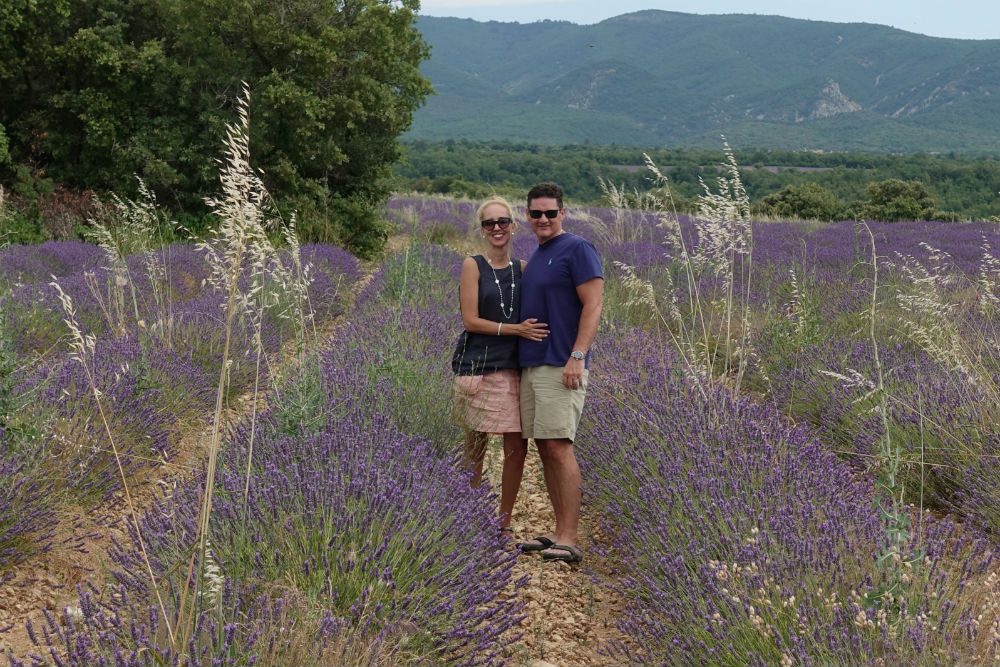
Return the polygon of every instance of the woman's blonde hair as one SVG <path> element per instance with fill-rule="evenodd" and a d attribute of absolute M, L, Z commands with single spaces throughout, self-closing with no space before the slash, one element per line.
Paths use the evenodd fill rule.
<path fill-rule="evenodd" d="M 490 205 L 498 204 L 506 208 L 509 217 L 513 220 L 514 216 L 513 209 L 510 203 L 502 197 L 498 196 L 492 196 L 483 202 L 478 208 L 476 212 L 476 221 L 481 223 L 483 211 Z"/>

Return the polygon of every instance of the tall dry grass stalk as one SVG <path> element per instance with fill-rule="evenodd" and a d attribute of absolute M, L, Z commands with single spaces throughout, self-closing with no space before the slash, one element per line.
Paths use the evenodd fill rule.
<path fill-rule="evenodd" d="M 101 399 L 102 393 L 97 384 L 93 368 L 93 362 L 96 346 L 96 338 L 92 335 L 85 335 L 79 325 L 71 297 L 63 291 L 54 276 L 50 284 L 56 291 L 65 316 L 64 321 L 70 331 L 70 340 L 71 358 L 81 364 L 84 371 L 107 437 L 113 453 L 120 476 L 123 490 L 132 523 L 146 570 L 168 633 L 172 643 L 176 640 L 175 629 L 167 612 L 144 542 L 136 509 L 114 435 L 111 430 Z"/>
<path fill-rule="evenodd" d="M 1000 259 L 995 256 L 989 242 L 984 239 L 982 246 L 983 260 L 978 272 L 977 281 L 980 291 L 979 310 L 986 316 L 995 317 L 1000 314 Z"/>
<path fill-rule="evenodd" d="M 641 192 L 636 189 L 630 191 L 623 185 L 617 185 L 612 181 L 599 178 L 599 184 L 602 194 L 602 199 L 610 211 L 611 219 L 607 221 L 581 211 L 576 214 L 585 217 L 592 225 L 599 241 L 607 245 L 633 243 L 649 241 L 650 228 L 643 220 L 647 212 L 656 211 L 658 203 L 654 192 Z"/>
<path fill-rule="evenodd" d="M 903 282 L 896 297 L 897 303 L 902 311 L 901 321 L 908 336 L 935 360 L 962 374 L 972 383 L 979 384 L 984 381 L 975 351 L 969 348 L 959 330 L 959 304 L 951 301 L 946 296 L 946 292 L 957 286 L 957 276 L 949 271 L 950 255 L 925 243 L 919 245 L 928 252 L 928 265 L 922 264 L 910 255 L 899 255 L 897 265 L 903 277 Z"/>
<path fill-rule="evenodd" d="M 251 342 L 256 359 L 244 501 L 248 502 L 262 365 L 269 363 L 262 338 L 265 316 L 285 299 L 290 299 L 291 305 L 278 313 L 277 317 L 293 319 L 301 338 L 305 337 L 313 320 L 308 294 L 311 266 L 302 262 L 293 222 L 283 229 L 271 205 L 270 196 L 259 174 L 250 164 L 250 89 L 245 85 L 237 103 L 238 122 L 227 126 L 224 157 L 220 162 L 221 195 L 206 200 L 218 221 L 209 239 L 197 246 L 205 255 L 210 267 L 209 283 L 225 297 L 222 305 L 225 332 L 215 408 L 209 442 L 203 494 L 199 511 L 196 548 L 191 557 L 178 612 L 179 642 L 174 647 L 183 650 L 195 628 L 202 600 L 214 603 L 220 596 L 206 594 L 209 576 L 217 583 L 222 571 L 210 570 L 210 525 L 216 474 L 221 444 L 225 397 L 229 389 L 229 373 L 234 357 L 234 329 L 242 319 L 253 332 Z M 286 268 L 268 234 L 279 229 L 289 247 L 291 266 Z M 196 593 L 188 603 L 189 583 L 194 580 Z"/>
<path fill-rule="evenodd" d="M 6 195 L 3 186 L 0 186 L 0 226 L 3 226 L 7 218 L 7 212 Z M 5 232 L 0 232 L 0 248 L 6 247 L 8 244 L 9 233 Z"/>
<path fill-rule="evenodd" d="M 900 442 L 893 437 L 890 425 L 890 399 L 885 380 L 885 374 L 880 354 L 876 326 L 878 320 L 879 262 L 874 235 L 866 223 L 863 227 L 869 238 L 872 262 L 872 286 L 869 313 L 869 341 L 872 348 L 876 374 L 875 385 L 871 392 L 875 399 L 877 412 L 883 428 L 883 434 L 879 441 L 879 452 L 880 474 L 877 479 L 876 487 L 880 494 L 876 501 L 885 527 L 886 543 L 882 552 L 878 554 L 877 561 L 883 572 L 889 573 L 889 583 L 882 592 L 884 599 L 891 601 L 900 596 L 907 580 L 904 576 L 913 566 L 919 566 L 923 559 L 918 543 L 916 554 L 907 554 L 910 543 L 910 521 L 905 502 L 906 491 L 902 473 L 904 453 Z M 921 495 L 921 517 L 923 500 Z"/>
<path fill-rule="evenodd" d="M 698 213 L 688 231 L 682 228 L 667 177 L 648 155 L 644 156 L 646 166 L 653 176 L 655 187 L 642 200 L 658 216 L 668 259 L 679 267 L 683 284 L 675 286 L 669 270 L 664 272 L 666 298 L 660 298 L 655 287 L 628 267 L 619 263 L 626 285 L 636 302 L 648 306 L 665 326 L 681 359 L 685 372 L 699 384 L 724 383 L 739 392 L 750 364 L 756 360 L 751 338 L 750 297 L 752 270 L 753 238 L 749 199 L 731 147 L 724 140 L 725 163 L 714 190 L 702 181 L 703 192 L 698 201 Z M 711 285 L 713 296 L 703 293 L 703 280 Z M 621 197 L 621 191 L 613 190 L 616 196 Z"/>
<path fill-rule="evenodd" d="M 895 301 L 901 310 L 900 324 L 905 334 L 931 358 L 964 377 L 967 383 L 992 406 L 1000 405 L 1000 388 L 995 373 L 1000 367 L 1000 350 L 996 349 L 997 333 L 997 316 L 1000 311 L 1000 261 L 993 254 L 989 243 L 984 240 L 982 247 L 982 261 L 975 278 L 964 277 L 954 270 L 950 255 L 925 243 L 920 244 L 927 253 L 927 265 L 908 255 L 899 255 L 896 264 L 902 278 Z M 987 329 L 973 336 L 962 329 L 963 311 L 970 305 L 962 302 L 968 292 L 974 293 L 975 307 L 981 316 L 981 325 Z M 995 416 L 994 410 L 986 409 L 978 412 L 988 423 L 981 424 L 988 432 Z M 962 455 L 976 455 L 965 450 Z"/>
<path fill-rule="evenodd" d="M 249 89 L 244 85 L 243 94 L 237 101 L 238 124 L 227 126 L 225 158 L 220 162 L 221 197 L 207 200 L 219 220 L 211 239 L 199 245 L 210 265 L 209 283 L 224 295 L 223 312 L 225 335 L 210 438 L 204 485 L 197 526 L 196 551 L 192 553 L 180 600 L 178 625 L 181 629 L 180 642 L 175 648 L 183 650 L 195 628 L 200 610 L 199 602 L 204 596 L 208 558 L 209 528 L 219 451 L 221 443 L 225 398 L 228 392 L 233 334 L 238 317 L 255 295 L 253 288 L 245 294 L 239 285 L 246 265 L 251 256 L 259 258 L 265 251 L 257 249 L 268 238 L 264 226 L 264 210 L 268 203 L 267 191 L 256 172 L 249 163 Z M 193 577 L 196 584 L 193 604 L 187 605 L 188 586 Z"/>
<path fill-rule="evenodd" d="M 877 417 L 882 428 L 878 452 L 874 459 L 876 470 L 876 504 L 885 529 L 886 540 L 876 558 L 879 568 L 886 577 L 886 585 L 876 590 L 869 601 L 889 610 L 896 608 L 896 600 L 901 598 L 910 571 L 922 562 L 919 543 L 915 554 L 910 554 L 910 520 L 905 501 L 906 491 L 902 472 L 905 462 L 903 449 L 900 442 L 895 438 L 891 427 L 890 406 L 893 400 L 885 381 L 886 373 L 881 356 L 877 328 L 879 317 L 880 274 L 881 264 L 873 233 L 866 223 L 859 226 L 865 232 L 870 250 L 871 282 L 871 295 L 867 312 L 868 327 L 867 336 L 872 350 L 875 375 L 874 381 L 860 372 L 849 368 L 842 372 L 822 369 L 818 372 L 840 381 L 845 390 L 865 392 L 854 400 L 855 404 L 873 404 L 872 411 Z M 922 519 L 924 499 L 920 497 L 920 514 Z"/>
<path fill-rule="evenodd" d="M 111 210 L 104 216 L 90 218 L 85 236 L 102 248 L 108 261 L 109 277 L 105 286 L 100 284 L 95 273 L 91 272 L 85 275 L 88 287 L 102 311 L 110 329 L 119 337 L 126 334 L 132 321 L 143 331 L 152 332 L 168 349 L 173 347 L 173 317 L 169 286 L 169 243 L 164 235 L 155 195 L 138 176 L 139 199 L 133 200 L 112 194 Z M 139 254 L 143 259 L 143 270 L 149 282 L 149 293 L 153 298 L 158 320 L 148 324 L 140 317 L 136 283 L 126 258 Z M 128 300 L 132 305 L 131 320 L 126 313 Z M 180 230 L 176 223 L 170 222 L 171 227 Z"/>

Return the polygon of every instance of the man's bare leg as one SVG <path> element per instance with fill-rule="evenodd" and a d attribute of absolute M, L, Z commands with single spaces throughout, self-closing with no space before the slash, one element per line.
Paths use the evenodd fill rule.
<path fill-rule="evenodd" d="M 581 488 L 582 480 L 572 441 L 565 439 L 544 439 L 536 441 L 541 460 L 548 493 L 555 515 L 556 523 L 553 539 L 558 544 L 577 546 L 581 503 Z"/>

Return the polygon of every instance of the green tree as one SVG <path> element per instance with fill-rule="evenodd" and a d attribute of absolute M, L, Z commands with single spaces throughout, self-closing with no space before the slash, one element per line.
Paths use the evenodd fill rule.
<path fill-rule="evenodd" d="M 155 4 L 148 1 L 104 0 L 74 3 L 68 0 L 15 0 L 0 10 L 0 91 L 0 121 L 9 130 L 11 159 L 38 174 L 51 176 L 76 188 L 131 189 L 134 172 L 149 177 L 151 155 L 168 155 L 175 146 L 161 140 L 162 134 L 155 131 L 156 125 L 170 116 L 170 95 L 176 94 L 177 82 L 168 78 L 169 67 L 159 38 L 153 34 L 158 24 Z M 171 188 L 177 184 L 162 178 Z"/>
<path fill-rule="evenodd" d="M 251 153 L 280 209 L 299 211 L 300 228 L 308 239 L 341 241 L 364 256 L 377 250 L 386 236 L 376 214 L 388 191 L 389 166 L 400 156 L 396 138 L 410 126 L 412 114 L 430 92 L 430 84 L 418 71 L 429 50 L 414 25 L 417 0 L 88 0 L 15 0 L 0 9 L 0 123 L 8 127 L 12 160 L 71 186 L 131 193 L 134 174 L 140 174 L 161 200 L 185 212 L 204 213 L 203 196 L 215 190 L 216 159 L 243 80 L 253 91 Z"/>
<path fill-rule="evenodd" d="M 891 222 L 905 220 L 927 220 L 935 217 L 936 203 L 933 196 L 921 181 L 904 181 L 897 178 L 868 184 L 866 190 L 868 199 L 861 206 L 861 216 L 868 219 Z"/>
<path fill-rule="evenodd" d="M 808 182 L 799 184 L 786 186 L 776 193 L 765 196 L 761 201 L 761 211 L 767 214 L 781 218 L 830 221 L 844 217 L 845 208 L 842 202 L 829 190 L 815 183 Z"/>
<path fill-rule="evenodd" d="M 414 26 L 416 0 L 343 0 L 339 2 L 316 2 L 312 0 L 191 0 L 187 11 L 174 14 L 177 52 L 200 54 L 186 73 L 194 105 L 211 125 L 222 120 L 211 114 L 220 97 L 236 93 L 231 83 L 243 77 L 253 85 L 252 153 L 265 172 L 268 187 L 283 196 L 282 206 L 300 211 L 300 228 L 308 239 L 342 241 L 363 255 L 379 249 L 387 231 L 377 224 L 376 209 L 389 193 L 390 165 L 400 157 L 397 137 L 410 126 L 412 114 L 430 92 L 429 82 L 419 74 L 419 63 L 428 56 L 428 48 Z"/>

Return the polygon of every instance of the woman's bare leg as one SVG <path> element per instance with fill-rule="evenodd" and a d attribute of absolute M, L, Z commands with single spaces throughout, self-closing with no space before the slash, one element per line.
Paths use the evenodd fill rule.
<path fill-rule="evenodd" d="M 509 528 L 513 509 L 520 488 L 527 451 L 527 440 L 522 438 L 519 432 L 503 434 L 504 448 L 504 458 L 501 483 L 500 521 L 502 528 Z"/>

